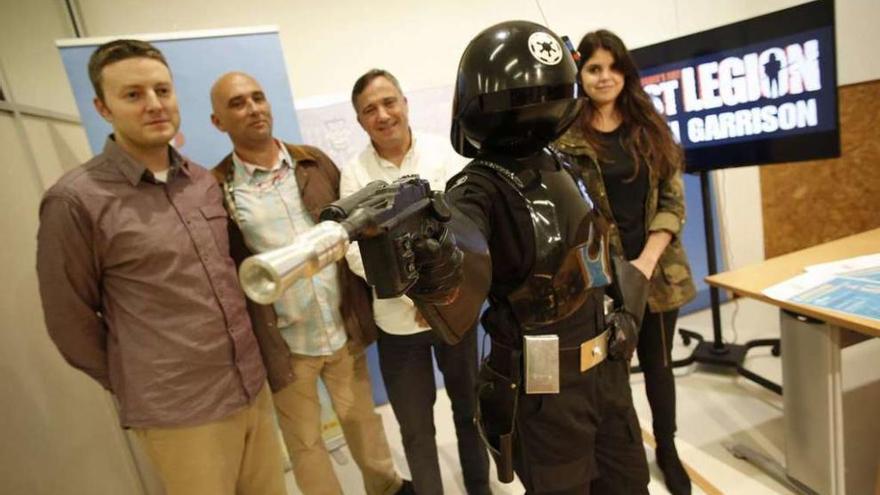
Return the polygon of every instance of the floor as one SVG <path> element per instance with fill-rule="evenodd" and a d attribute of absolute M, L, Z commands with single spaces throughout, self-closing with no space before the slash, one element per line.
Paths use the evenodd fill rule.
<path fill-rule="evenodd" d="M 734 443 L 746 445 L 771 458 L 781 461 L 784 455 L 782 401 L 780 397 L 747 380 L 731 374 L 696 366 L 676 369 L 678 398 L 678 448 L 683 460 L 703 481 L 694 485 L 694 493 L 747 494 L 751 495 L 792 493 L 769 476 L 729 453 L 726 446 Z M 778 312 L 772 307 L 751 300 L 739 300 L 722 306 L 722 324 L 725 341 L 744 342 L 751 339 L 779 336 Z M 448 398 L 440 392 L 435 409 L 437 424 L 437 440 L 443 474 L 444 494 L 465 494 L 458 467 L 458 458 Z M 347 495 L 364 494 L 358 470 L 344 446 L 334 453 L 337 473 Z M 752 350 L 746 363 L 748 368 L 776 382 L 781 383 L 781 362 L 767 348 Z M 389 406 L 385 405 L 378 409 L 383 418 L 396 465 L 405 477 L 408 473 L 396 422 Z M 650 413 L 640 375 L 633 375 L 632 382 L 635 404 L 645 431 L 650 432 Z M 689 329 L 711 338 L 711 316 L 707 310 L 680 318 L 679 327 Z M 649 489 L 651 494 L 666 494 L 660 471 L 653 462 L 653 449 L 645 446 L 653 477 Z M 503 485 L 495 481 L 492 488 L 497 495 L 524 493 L 519 482 Z M 674 359 L 686 358 L 691 352 L 676 338 Z M 288 474 L 289 493 L 298 493 L 292 475 Z"/>

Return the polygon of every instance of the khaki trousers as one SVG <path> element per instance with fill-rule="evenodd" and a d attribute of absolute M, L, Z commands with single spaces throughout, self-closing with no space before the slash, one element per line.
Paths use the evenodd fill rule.
<path fill-rule="evenodd" d="M 305 495 L 340 495 L 342 490 L 333 470 L 330 457 L 322 437 L 321 408 L 318 391 L 318 377 L 323 379 L 353 458 L 361 470 L 366 494 L 371 495 L 384 495 L 396 493 L 403 484 L 395 469 L 380 417 L 375 411 L 365 354 L 361 346 L 349 342 L 334 354 L 320 357 L 293 355 L 291 359 L 294 381 L 273 396 L 281 430 L 290 456 L 297 485 Z"/>
<path fill-rule="evenodd" d="M 276 432 L 272 414 L 272 402 L 268 386 L 264 386 L 254 402 L 245 408 L 227 417 L 201 425 L 189 427 L 155 428 L 132 428 L 162 480 L 167 495 L 286 495 L 281 449 Z"/>

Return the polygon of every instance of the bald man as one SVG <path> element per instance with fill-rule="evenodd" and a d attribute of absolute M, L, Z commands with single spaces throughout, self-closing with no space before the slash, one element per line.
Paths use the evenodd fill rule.
<path fill-rule="evenodd" d="M 322 437 L 321 410 L 317 386 L 319 377 L 323 379 L 351 452 L 362 473 L 366 493 L 372 495 L 412 493 L 410 482 L 401 480 L 395 469 L 380 418 L 375 412 L 364 348 L 377 338 L 368 286 L 342 262 L 327 267 L 313 278 L 297 282 L 272 306 L 251 305 L 250 311 L 269 377 L 281 429 L 290 456 L 297 484 L 304 494 L 342 494 L 342 489 L 336 477 Z M 212 123 L 230 138 L 234 150 L 212 170 L 224 190 L 225 204 L 240 233 L 231 236 L 244 241 L 233 255 L 239 262 L 247 255 L 286 246 L 318 222 L 320 209 L 338 198 L 340 173 L 334 163 L 318 148 L 288 144 L 274 138 L 271 106 L 261 85 L 248 74 L 235 72 L 222 75 L 211 88 Z"/>

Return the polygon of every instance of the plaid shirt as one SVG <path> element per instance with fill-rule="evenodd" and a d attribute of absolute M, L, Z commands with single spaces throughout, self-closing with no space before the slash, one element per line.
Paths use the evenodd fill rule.
<path fill-rule="evenodd" d="M 280 146 L 277 164 L 269 171 L 244 162 L 233 152 L 234 173 L 233 192 L 239 225 L 250 249 L 258 253 L 286 246 L 315 224 L 303 204 L 294 172 L 295 164 L 284 146 Z M 278 327 L 292 353 L 311 356 L 329 355 L 345 345 L 347 338 L 342 317 L 339 311 L 340 294 L 336 264 L 331 264 L 314 277 L 295 282 L 274 305 L 278 319 Z"/>

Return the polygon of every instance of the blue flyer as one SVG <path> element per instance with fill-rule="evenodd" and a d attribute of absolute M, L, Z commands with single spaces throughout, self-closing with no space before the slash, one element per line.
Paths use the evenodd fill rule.
<path fill-rule="evenodd" d="M 817 306 L 833 310 L 852 314 L 871 319 L 880 320 L 880 269 L 860 270 L 856 279 L 852 273 L 837 276 L 818 286 L 803 292 L 791 298 L 792 302 Z"/>
<path fill-rule="evenodd" d="M 853 271 L 840 274 L 841 277 L 851 278 L 865 280 L 880 283 L 880 267 L 872 267 Z"/>

